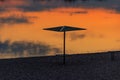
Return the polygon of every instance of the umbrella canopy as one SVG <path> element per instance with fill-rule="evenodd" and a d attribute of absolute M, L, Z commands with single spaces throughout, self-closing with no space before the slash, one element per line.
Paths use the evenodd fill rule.
<path fill-rule="evenodd" d="M 68 26 L 57 26 L 59 27 L 46 28 L 43 29 L 45 30 L 56 31 L 59 32 L 70 31 L 83 30 L 87 30 L 85 28 L 81 28 Z"/>

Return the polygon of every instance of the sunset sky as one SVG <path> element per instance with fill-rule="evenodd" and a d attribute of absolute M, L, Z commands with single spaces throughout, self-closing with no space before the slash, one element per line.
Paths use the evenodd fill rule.
<path fill-rule="evenodd" d="M 0 41 L 3 42 L 6 40 L 10 40 L 11 42 L 18 41 L 35 42 L 39 42 L 44 43 L 41 45 L 48 45 L 54 48 L 59 49 L 60 49 L 59 53 L 61 53 L 63 41 L 63 34 L 61 33 L 49 31 L 44 31 L 43 28 L 54 27 L 66 25 L 69 26 L 85 28 L 88 30 L 84 31 L 67 32 L 66 46 L 67 50 L 66 49 L 67 54 L 89 53 L 94 52 L 105 51 L 120 50 L 120 4 L 119 6 L 120 0 L 84 0 L 86 1 L 80 0 L 69 1 L 65 0 L 3 0 L 5 1 L 0 1 Z M 48 54 L 46 55 L 51 55 L 56 54 L 56 51 L 51 52 L 47 49 L 45 50 L 48 50 Z M 12 54 L 3 54 L 6 56 L 10 58 Z M 41 51 L 40 55 L 43 52 Z M 0 54 L 3 55 L 1 52 Z"/>

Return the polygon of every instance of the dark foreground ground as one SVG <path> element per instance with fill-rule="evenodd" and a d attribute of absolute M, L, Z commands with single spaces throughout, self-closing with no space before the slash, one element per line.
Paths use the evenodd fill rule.
<path fill-rule="evenodd" d="M 63 65 L 62 62 L 62 56 L 44 57 L 28 58 L 14 59 L 4 60 L 0 60 L 0 80 L 120 80 L 120 53 L 115 54 L 115 60 L 113 61 L 111 61 L 110 57 L 110 53 L 104 53 L 102 54 L 94 54 L 76 55 L 70 55 L 66 57 L 66 65 Z"/>

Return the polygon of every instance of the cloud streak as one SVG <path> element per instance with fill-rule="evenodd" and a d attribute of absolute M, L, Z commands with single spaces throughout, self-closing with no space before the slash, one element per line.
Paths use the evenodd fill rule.
<path fill-rule="evenodd" d="M 10 42 L 10 40 L 6 40 L 3 42 L 0 41 L 0 53 L 3 54 L 12 54 L 10 53 L 15 54 L 24 55 L 24 53 L 26 53 L 30 55 L 46 55 L 50 53 L 51 52 L 58 53 L 62 52 L 61 51 L 59 48 L 51 46 L 47 44 L 39 42 L 35 42 L 21 41 Z"/>
<path fill-rule="evenodd" d="M 87 37 L 94 38 L 101 38 L 101 39 L 105 37 L 105 36 L 101 34 L 89 33 L 85 33 L 87 34 L 83 33 L 83 34 L 71 33 L 69 36 L 71 40 L 74 40 L 83 39 Z"/>
<path fill-rule="evenodd" d="M 1 25 L 8 24 L 21 24 L 25 23 L 26 24 L 31 23 L 28 19 L 28 18 L 24 16 L 20 17 L 14 16 L 10 16 L 6 17 L 0 17 L 0 23 Z"/>
<path fill-rule="evenodd" d="M 0 13 L 3 12 L 5 12 L 5 8 L 4 7 L 0 7 Z"/>
<path fill-rule="evenodd" d="M 46 10 L 48 11 L 52 9 L 59 8 L 64 8 L 62 7 L 67 8 L 73 7 L 76 8 L 84 8 L 88 9 L 95 8 L 100 8 L 114 10 L 119 13 L 120 11 L 120 4 L 119 6 L 120 0 L 27 0 L 21 1 L 23 0 L 19 1 L 15 0 L 14 1 L 12 0 L 10 1 L 9 2 L 10 3 L 12 4 L 8 4 L 8 3 L 8 1 L 4 2 L 4 5 L 0 5 L 0 7 L 4 7 L 2 8 L 0 8 L 0 11 L 3 11 L 8 8 L 14 8 L 27 12 L 31 12 L 42 11 Z M 5 5 L 7 6 L 4 6 Z"/>
<path fill-rule="evenodd" d="M 70 38 L 71 40 L 84 39 L 86 36 L 86 34 L 80 34 L 72 33 L 71 35 L 70 33 Z"/>
<path fill-rule="evenodd" d="M 99 8 L 110 9 L 114 10 L 118 12 L 120 11 L 120 4 L 119 6 L 120 0 L 107 0 L 103 1 L 91 0 L 87 1 L 79 0 L 73 1 L 69 1 L 70 3 L 67 3 L 68 1 L 60 0 L 61 1 L 55 0 L 50 1 L 48 0 L 44 0 L 44 4 L 42 1 L 34 2 L 31 0 L 29 1 L 29 5 L 20 5 L 15 7 L 20 8 L 24 11 L 36 11 L 51 10 L 52 9 L 65 7 L 66 8 L 73 7 L 78 8 L 82 7 L 80 8 L 88 8 L 86 9 L 93 8 Z"/>

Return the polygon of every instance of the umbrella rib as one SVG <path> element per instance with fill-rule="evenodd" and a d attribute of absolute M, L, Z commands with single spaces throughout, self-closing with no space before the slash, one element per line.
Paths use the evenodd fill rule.
<path fill-rule="evenodd" d="M 61 31 L 65 28 L 63 27 L 59 30 Z"/>

